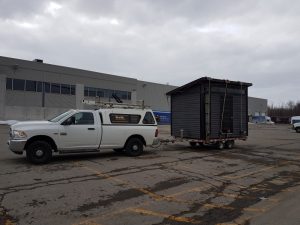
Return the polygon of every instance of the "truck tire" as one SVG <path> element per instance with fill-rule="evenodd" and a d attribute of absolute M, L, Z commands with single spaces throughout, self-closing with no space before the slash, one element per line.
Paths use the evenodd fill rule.
<path fill-rule="evenodd" d="M 130 156 L 138 156 L 142 154 L 143 150 L 143 142 L 138 138 L 133 138 L 129 139 L 125 147 L 126 154 Z"/>
<path fill-rule="evenodd" d="M 298 127 L 294 129 L 297 131 L 295 132 L 300 133 L 300 127 Z"/>
<path fill-rule="evenodd" d="M 232 149 L 234 146 L 234 141 L 232 140 L 228 140 L 230 141 L 226 141 L 225 146 L 225 148 L 230 149 Z"/>
<path fill-rule="evenodd" d="M 124 148 L 117 148 L 112 150 L 116 151 L 114 152 L 120 153 L 124 151 Z"/>
<path fill-rule="evenodd" d="M 52 157 L 52 150 L 51 146 L 48 142 L 44 141 L 34 141 L 27 147 L 26 152 L 26 157 L 31 163 L 38 164 L 43 164 L 49 162 Z"/>

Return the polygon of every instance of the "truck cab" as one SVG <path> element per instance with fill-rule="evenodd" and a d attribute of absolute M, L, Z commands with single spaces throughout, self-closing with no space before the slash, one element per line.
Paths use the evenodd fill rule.
<path fill-rule="evenodd" d="M 151 109 L 119 108 L 104 108 L 95 110 L 70 110 L 59 115 L 47 121 L 33 121 L 19 122 L 11 126 L 10 131 L 10 136 L 8 143 L 10 150 L 17 154 L 22 154 L 25 150 L 27 159 L 33 163 L 44 163 L 49 162 L 53 153 L 65 154 L 70 153 L 98 152 L 102 149 L 113 149 L 118 152 L 124 152 L 130 156 L 137 156 L 142 154 L 144 146 L 149 146 L 157 142 L 157 123 Z"/>

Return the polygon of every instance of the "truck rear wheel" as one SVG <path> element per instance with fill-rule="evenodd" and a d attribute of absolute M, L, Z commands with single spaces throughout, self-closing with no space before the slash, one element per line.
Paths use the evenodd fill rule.
<path fill-rule="evenodd" d="M 37 164 L 41 164 L 49 162 L 52 157 L 52 150 L 51 146 L 48 142 L 44 141 L 34 141 L 27 147 L 26 152 L 26 158 L 32 163 Z"/>
<path fill-rule="evenodd" d="M 126 154 L 130 156 L 138 156 L 142 154 L 143 150 L 143 142 L 138 138 L 133 138 L 129 139 L 125 147 Z"/>

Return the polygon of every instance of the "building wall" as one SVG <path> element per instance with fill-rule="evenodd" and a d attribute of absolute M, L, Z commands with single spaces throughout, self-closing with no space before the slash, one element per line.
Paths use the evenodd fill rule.
<path fill-rule="evenodd" d="M 6 106 L 5 102 L 6 96 L 6 77 L 5 75 L 0 73 L 0 119 L 3 118 L 4 118 L 5 110 L 5 106 Z"/>
<path fill-rule="evenodd" d="M 257 115 L 266 115 L 267 113 L 267 99 L 257 98 L 253 97 L 249 97 L 248 100 L 248 115 L 254 116 Z"/>
<path fill-rule="evenodd" d="M 145 104 L 150 106 L 153 110 L 160 111 L 170 111 L 170 99 L 164 94 L 177 87 L 175 86 L 153 83 L 144 81 L 140 81 L 136 79 L 95 72 L 43 63 L 4 57 L 0 57 L 0 120 L 15 119 L 21 120 L 34 119 L 44 119 L 52 117 L 61 112 L 71 108 L 90 108 L 82 104 L 82 99 L 96 99 L 92 97 L 85 96 L 84 91 L 87 87 L 125 91 L 131 94 L 131 98 L 123 101 L 127 103 L 136 103 L 137 100 L 144 100 Z M 48 93 L 44 93 L 44 98 L 42 92 L 37 92 L 10 90 L 6 90 L 6 78 L 29 80 L 44 82 L 72 85 L 76 86 L 76 91 L 74 95 Z M 249 113 L 262 112 L 266 112 L 267 108 L 267 100 L 255 98 L 249 98 Z M 115 101 L 102 96 L 101 101 Z"/>
<path fill-rule="evenodd" d="M 152 106 L 153 110 L 162 111 L 170 111 L 170 98 L 166 96 L 166 93 L 178 87 L 175 86 L 167 85 L 148 82 L 142 81 L 137 81 L 137 100 L 144 100 L 146 105 Z"/>

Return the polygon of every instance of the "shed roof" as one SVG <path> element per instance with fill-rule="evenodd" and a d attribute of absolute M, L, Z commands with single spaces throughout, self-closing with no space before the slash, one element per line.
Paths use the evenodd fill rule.
<path fill-rule="evenodd" d="M 246 87 L 252 86 L 252 83 L 243 82 L 239 81 L 232 81 L 221 79 L 217 79 L 209 77 L 202 77 L 198 79 L 186 84 L 171 91 L 166 93 L 168 95 L 177 94 L 175 93 L 181 92 L 194 86 L 203 83 L 207 83 L 205 82 L 210 81 L 214 83 L 228 83 L 230 84 L 248 86 Z"/>

